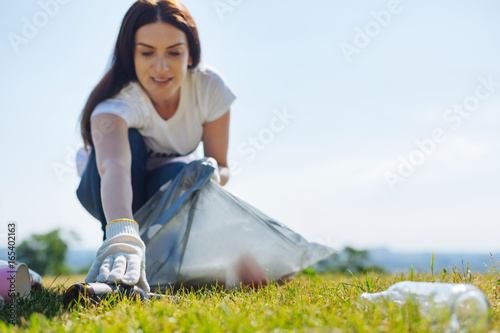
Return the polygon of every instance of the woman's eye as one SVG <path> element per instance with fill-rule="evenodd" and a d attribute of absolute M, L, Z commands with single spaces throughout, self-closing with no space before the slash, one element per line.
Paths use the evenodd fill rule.
<path fill-rule="evenodd" d="M 169 54 L 173 56 L 178 56 L 182 54 L 179 52 L 170 52 Z"/>
<path fill-rule="evenodd" d="M 150 52 L 143 52 L 142 55 L 148 57 L 146 56 L 150 56 L 154 53 Z"/>

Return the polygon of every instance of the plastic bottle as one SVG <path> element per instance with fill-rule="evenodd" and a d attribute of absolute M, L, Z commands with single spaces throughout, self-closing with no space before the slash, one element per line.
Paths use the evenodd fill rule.
<path fill-rule="evenodd" d="M 449 315 L 449 332 L 457 332 L 466 331 L 473 326 L 475 330 L 482 331 L 486 330 L 489 325 L 489 304 L 483 292 L 474 286 L 466 284 L 419 282 L 402 281 L 393 285 L 385 291 L 377 293 L 364 293 L 359 296 L 363 303 L 377 302 L 384 300 L 402 305 L 404 305 L 410 300 L 418 305 L 418 307 L 423 314 L 434 315 L 441 313 L 441 311 L 445 306 Z"/>
<path fill-rule="evenodd" d="M 142 300 L 157 299 L 165 298 L 165 295 L 146 293 L 143 290 L 136 286 L 130 286 L 123 284 L 91 283 L 76 283 L 69 287 L 65 294 L 64 303 L 64 307 L 72 306 L 79 302 L 83 306 L 87 305 L 86 301 L 90 301 L 91 304 L 96 304 L 105 299 L 114 299 L 133 298 Z"/>

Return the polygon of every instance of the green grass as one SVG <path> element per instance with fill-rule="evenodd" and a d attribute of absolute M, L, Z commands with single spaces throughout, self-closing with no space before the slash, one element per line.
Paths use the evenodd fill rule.
<path fill-rule="evenodd" d="M 421 315 L 416 306 L 411 304 L 401 307 L 389 304 L 369 306 L 365 309 L 359 306 L 359 295 L 363 292 L 378 292 L 401 280 L 471 283 L 485 292 L 491 305 L 491 331 L 500 330 L 500 272 L 494 267 L 486 274 L 472 274 L 455 267 L 450 274 L 446 273 L 424 275 L 412 272 L 400 275 L 378 275 L 374 273 L 355 275 L 318 275 L 310 269 L 297 276 L 293 281 L 281 286 L 271 285 L 257 290 L 223 291 L 213 288 L 195 291 L 177 291 L 177 300 L 168 299 L 141 303 L 128 300 L 113 305 L 106 303 L 89 308 L 64 309 L 62 303 L 65 288 L 75 282 L 83 281 L 84 276 L 44 278 L 45 288 L 41 291 L 32 293 L 32 301 L 19 300 L 15 325 L 8 324 L 9 318 L 5 306 L 0 312 L 0 332 L 169 332 L 173 331 L 202 332 L 286 332 L 290 331 L 319 332 L 427 332 L 433 329 L 441 331 L 445 330 L 446 320 L 432 322 L 432 317 Z"/>

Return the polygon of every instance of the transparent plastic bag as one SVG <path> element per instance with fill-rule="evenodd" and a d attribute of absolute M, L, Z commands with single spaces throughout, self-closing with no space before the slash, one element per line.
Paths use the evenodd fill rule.
<path fill-rule="evenodd" d="M 235 196 L 209 178 L 215 170 L 205 159 L 189 163 L 177 177 L 165 185 L 135 214 L 135 219 L 139 222 L 141 237 L 146 245 L 146 273 L 151 289 L 181 286 L 199 286 L 216 284 L 229 288 L 238 287 L 245 279 L 245 273 L 257 266 L 266 274 L 267 280 L 281 281 L 290 279 L 301 270 L 333 254 L 335 250 L 329 247 L 309 242 L 285 226 L 273 220 L 241 199 Z"/>

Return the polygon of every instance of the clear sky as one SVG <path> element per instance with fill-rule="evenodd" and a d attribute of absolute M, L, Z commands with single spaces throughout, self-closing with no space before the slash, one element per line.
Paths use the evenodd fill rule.
<path fill-rule="evenodd" d="M 498 41 L 500 4 L 495 0 L 344 1 L 184 0 L 199 27 L 204 61 L 221 71 L 239 99 L 233 104 L 229 156 L 235 172 L 226 188 L 312 241 L 338 246 L 349 245 L 361 248 L 386 247 L 397 251 L 499 252 L 500 130 L 500 45 Z M 7 221 L 18 222 L 18 243 L 33 233 L 44 233 L 56 228 L 77 231 L 82 241 L 70 243 L 73 248 L 98 249 L 102 240 L 100 225 L 80 205 L 75 194 L 79 180 L 74 167 L 74 154 L 81 145 L 78 118 L 87 96 L 106 70 L 123 16 L 133 1 L 25 0 L 0 2 L 0 48 L 2 120 L 0 124 L 0 220 L 5 225 L 0 232 L 0 244 L 6 244 Z"/>

